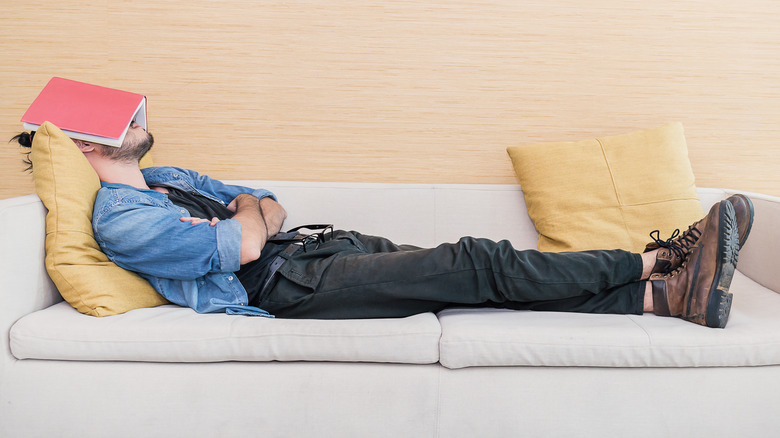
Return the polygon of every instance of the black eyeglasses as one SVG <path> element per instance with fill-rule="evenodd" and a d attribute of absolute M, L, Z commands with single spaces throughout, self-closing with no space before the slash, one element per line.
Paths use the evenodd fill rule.
<path fill-rule="evenodd" d="M 300 243 L 302 246 L 305 253 L 308 248 L 306 247 L 313 244 L 315 245 L 314 250 L 318 249 L 320 245 L 333 237 L 333 224 L 310 224 L 296 227 L 289 230 L 284 234 L 293 234 L 295 237 L 279 239 L 272 239 L 271 241 L 278 243 L 284 242 L 295 243 Z M 321 231 L 309 234 L 300 233 L 299 230 L 321 230 Z"/>

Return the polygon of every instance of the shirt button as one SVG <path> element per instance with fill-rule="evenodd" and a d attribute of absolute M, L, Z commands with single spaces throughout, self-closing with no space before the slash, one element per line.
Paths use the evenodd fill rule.
<path fill-rule="evenodd" d="M 233 276 L 229 276 L 228 279 L 229 281 L 233 281 L 234 277 Z"/>

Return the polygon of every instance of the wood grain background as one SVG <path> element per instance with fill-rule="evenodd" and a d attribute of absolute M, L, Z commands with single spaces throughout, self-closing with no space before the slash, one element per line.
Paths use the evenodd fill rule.
<path fill-rule="evenodd" d="M 579 139 L 629 132 L 678 120 L 684 123 L 697 184 L 780 195 L 780 3 L 769 0 L 730 2 L 663 0 L 648 2 L 609 0 L 369 1 L 152 1 L 72 2 L 3 0 L 0 33 L 0 138 L 7 139 L 21 130 L 20 116 L 52 75 L 147 94 L 151 131 L 156 135 L 155 162 L 193 168 L 222 179 L 253 179 L 444 183 L 515 183 L 505 147 L 518 144 Z M 0 199 L 34 192 L 31 177 L 23 172 L 19 147 L 9 144 L 0 149 Z"/>

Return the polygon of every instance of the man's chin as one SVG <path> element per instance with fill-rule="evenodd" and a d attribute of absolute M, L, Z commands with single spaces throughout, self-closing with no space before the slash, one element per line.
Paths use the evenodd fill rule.
<path fill-rule="evenodd" d="M 154 144 L 154 138 L 151 133 L 145 132 L 146 135 L 141 139 L 134 142 L 130 139 L 126 138 L 122 145 L 114 157 L 115 159 L 123 161 L 138 161 L 150 151 Z"/>

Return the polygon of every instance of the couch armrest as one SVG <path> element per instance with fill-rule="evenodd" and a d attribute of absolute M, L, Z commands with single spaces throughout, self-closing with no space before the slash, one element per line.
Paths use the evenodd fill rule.
<path fill-rule="evenodd" d="M 48 307 L 62 299 L 46 272 L 45 263 L 45 224 L 46 210 L 39 198 L 35 194 L 21 197 L 0 200 L 0 304 L 0 369 L 0 375 L 8 361 L 12 359 L 9 346 L 9 329 L 19 318 L 34 311 Z"/>
<path fill-rule="evenodd" d="M 780 260 L 780 198 L 766 195 L 747 193 L 753 203 L 755 211 L 754 221 L 751 233 L 739 256 L 738 270 L 756 282 L 780 294 L 780 269 L 778 269 L 778 260 Z M 737 193 L 728 190 L 728 194 Z"/>

